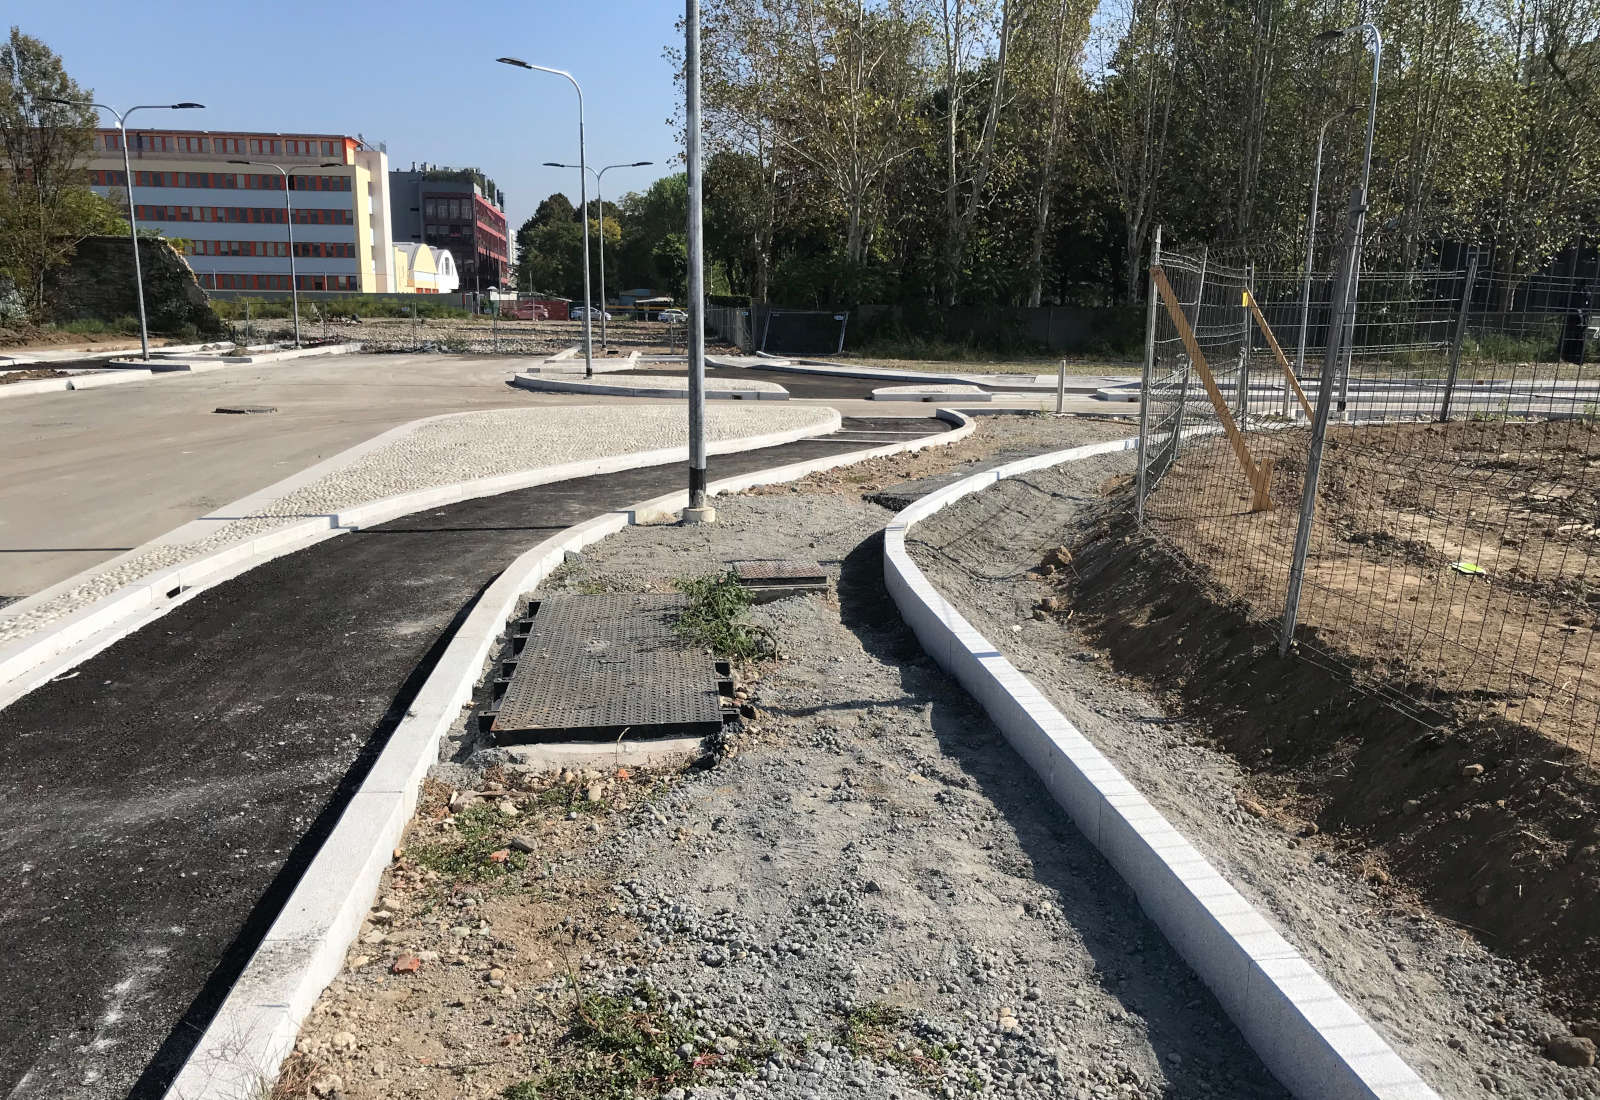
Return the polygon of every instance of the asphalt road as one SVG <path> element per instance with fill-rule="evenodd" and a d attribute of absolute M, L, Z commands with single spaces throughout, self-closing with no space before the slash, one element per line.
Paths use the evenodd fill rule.
<path fill-rule="evenodd" d="M 272 562 L 212 589 L 0 712 L 0 861 L 9 885 L 0 898 L 0 952 L 7 986 L 0 1013 L 0 1096 L 12 1098 L 158 1097 L 169 1082 L 479 593 L 519 552 L 571 523 L 681 486 L 685 471 L 677 464 L 553 484 L 454 505 L 335 538 Z M 869 431 L 948 430 L 940 421 L 851 419 L 837 437 L 712 458 L 712 478 L 864 447 Z"/>
<path fill-rule="evenodd" d="M 79 392 L 8 398 L 0 402 L 0 597 L 29 595 L 405 421 L 440 413 L 545 403 L 504 383 L 513 361 L 445 356 L 372 356 L 338 357 L 247 367 Z M 218 415 L 213 409 L 226 404 L 271 405 L 279 410 L 271 415 Z"/>

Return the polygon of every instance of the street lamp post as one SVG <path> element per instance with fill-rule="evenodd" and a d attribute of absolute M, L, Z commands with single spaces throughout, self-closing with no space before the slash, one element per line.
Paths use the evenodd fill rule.
<path fill-rule="evenodd" d="M 580 162 L 580 206 L 586 213 L 587 205 L 586 186 L 587 182 L 583 95 L 581 87 L 570 72 L 529 63 L 521 59 L 510 57 L 500 57 L 497 62 L 524 69 L 545 72 L 566 78 L 574 87 L 578 100 L 578 127 Z M 588 220 L 586 215 L 582 218 L 583 246 L 583 286 L 585 302 L 584 323 L 584 343 L 585 377 L 593 377 L 592 354 L 592 316 L 589 257 Z"/>
<path fill-rule="evenodd" d="M 1325 136 L 1330 126 L 1337 121 L 1360 111 L 1360 106 L 1352 106 L 1324 121 L 1319 130 L 1311 194 L 1305 267 L 1303 281 L 1302 304 L 1296 360 L 1296 377 L 1303 377 L 1308 329 L 1308 318 L 1318 213 L 1320 182 Z M 1287 409 L 1288 395 L 1286 391 L 1284 401 Z"/>
<path fill-rule="evenodd" d="M 149 362 L 148 331 L 142 284 L 142 267 L 138 245 L 136 216 L 133 198 L 133 177 L 128 149 L 126 120 L 135 111 L 143 109 L 168 109 L 172 110 L 203 109 L 204 105 L 192 101 L 163 105 L 135 105 L 122 112 L 98 102 L 79 102 L 53 97 L 41 97 L 44 101 L 76 107 L 92 107 L 107 111 L 117 119 L 125 169 L 125 185 L 128 203 L 128 213 L 135 271 L 136 293 L 140 323 L 141 357 L 143 361 Z"/>
<path fill-rule="evenodd" d="M 602 337 L 603 348 L 609 349 L 608 337 L 606 301 L 607 296 L 604 254 L 604 204 L 602 191 L 603 175 L 612 168 L 646 166 L 654 163 L 649 161 L 639 161 L 607 165 L 598 171 L 588 170 L 595 176 L 597 185 L 597 204 L 600 210 L 599 227 L 599 247 L 600 299 Z M 569 169 L 579 166 L 555 162 L 544 162 L 544 166 Z M 582 216 L 587 220 L 586 211 Z"/>
<path fill-rule="evenodd" d="M 304 166 L 294 166 L 288 169 L 272 162 L 238 159 L 227 161 L 231 164 L 271 167 L 278 171 L 283 179 L 285 198 L 284 202 L 288 237 L 288 248 L 294 339 L 295 348 L 301 347 L 300 316 L 298 306 L 298 290 L 295 260 L 295 247 L 293 229 L 293 212 L 289 178 L 293 172 Z M 342 167 L 342 162 L 326 162 L 317 166 L 321 168 Z"/>
<path fill-rule="evenodd" d="M 1356 255 L 1349 296 L 1349 338 L 1346 342 L 1345 368 L 1341 376 L 1338 409 L 1348 420 L 1347 405 L 1349 376 L 1353 360 L 1354 316 L 1358 304 L 1360 259 L 1367 210 L 1382 51 L 1382 38 L 1378 27 L 1369 21 L 1321 33 L 1313 41 L 1319 45 L 1331 44 L 1352 33 L 1360 33 L 1364 39 L 1370 38 L 1372 62 L 1367 124 L 1356 226 Z"/>

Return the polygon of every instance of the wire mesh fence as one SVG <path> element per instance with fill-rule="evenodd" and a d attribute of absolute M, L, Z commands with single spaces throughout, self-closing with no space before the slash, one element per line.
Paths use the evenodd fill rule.
<path fill-rule="evenodd" d="M 1333 275 L 1261 268 L 1216 253 L 1159 251 L 1154 265 L 1138 474 L 1140 522 L 1208 585 L 1255 620 L 1282 628 L 1289 604 L 1315 411 L 1322 386 L 1328 385 L 1330 410 L 1291 627 L 1296 652 L 1349 673 L 1356 683 L 1424 722 L 1498 719 L 1529 727 L 1593 757 L 1600 718 L 1600 510 L 1600 372 L 1588 360 L 1589 290 L 1583 279 L 1453 270 L 1359 272 L 1351 307 L 1337 311 Z"/>

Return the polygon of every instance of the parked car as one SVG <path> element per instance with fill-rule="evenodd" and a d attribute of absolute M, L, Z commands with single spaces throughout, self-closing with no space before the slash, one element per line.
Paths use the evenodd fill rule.
<path fill-rule="evenodd" d="M 581 321 L 586 319 L 595 320 L 609 320 L 613 319 L 612 315 L 597 308 L 578 306 L 571 308 L 570 315 L 572 320 Z"/>
<path fill-rule="evenodd" d="M 685 310 L 674 308 L 670 308 L 659 311 L 657 318 L 661 323 L 676 324 L 685 324 L 688 320 L 688 316 Z"/>

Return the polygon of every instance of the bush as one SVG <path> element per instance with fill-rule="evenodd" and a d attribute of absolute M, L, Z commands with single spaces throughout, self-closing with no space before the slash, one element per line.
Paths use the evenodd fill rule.
<path fill-rule="evenodd" d="M 706 646 L 719 656 L 731 659 L 748 660 L 775 655 L 776 644 L 768 632 L 745 621 L 751 597 L 729 572 L 677 580 L 674 586 L 689 597 L 689 605 L 676 624 L 677 633 L 689 640 Z"/>

